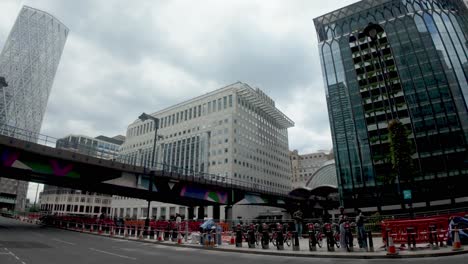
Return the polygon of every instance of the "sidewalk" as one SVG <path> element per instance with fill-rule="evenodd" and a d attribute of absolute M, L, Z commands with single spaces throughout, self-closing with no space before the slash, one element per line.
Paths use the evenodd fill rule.
<path fill-rule="evenodd" d="M 220 245 L 216 245 L 212 247 L 207 247 L 190 240 L 187 242 L 183 239 L 181 245 L 176 242 L 168 241 L 159 241 L 152 236 L 149 240 L 147 237 L 141 238 L 133 236 L 125 237 L 113 234 L 112 238 L 129 240 L 137 242 L 150 243 L 179 247 L 185 247 L 219 251 L 244 253 L 251 254 L 275 255 L 280 256 L 303 257 L 336 258 L 365 259 L 398 258 L 410 258 L 437 257 L 464 254 L 468 253 L 468 248 L 466 245 L 464 250 L 458 251 L 452 251 L 452 247 L 442 247 L 436 250 L 431 249 L 428 244 L 417 244 L 417 250 L 399 249 L 400 245 L 396 245 L 398 254 L 393 256 L 387 256 L 385 249 L 384 250 L 381 237 L 373 239 L 374 245 L 374 252 L 368 252 L 360 248 L 356 245 L 358 240 L 354 240 L 355 246 L 352 253 L 336 247 L 334 252 L 327 252 L 326 241 L 324 239 L 322 248 L 317 247 L 317 251 L 309 251 L 309 240 L 305 238 L 300 239 L 300 251 L 293 251 L 292 246 L 284 245 L 284 250 L 277 250 L 270 242 L 269 249 L 262 249 L 260 244 L 254 248 L 248 248 L 247 242 L 243 242 L 242 247 L 237 247 L 228 243 L 224 242 Z M 83 231 L 79 229 L 77 230 L 71 228 L 67 230 L 95 235 L 106 236 L 111 237 L 110 234 L 93 232 Z M 223 241 L 230 240 L 223 236 Z"/>

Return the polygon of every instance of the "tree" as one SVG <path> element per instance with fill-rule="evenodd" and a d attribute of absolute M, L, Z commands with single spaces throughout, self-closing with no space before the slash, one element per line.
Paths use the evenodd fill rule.
<path fill-rule="evenodd" d="M 390 179 L 392 183 L 395 181 L 395 177 L 397 177 L 398 194 L 401 200 L 401 204 L 403 209 L 405 203 L 401 196 L 401 184 L 411 189 L 411 184 L 413 180 L 414 170 L 413 160 L 411 156 L 413 152 L 413 147 L 408 137 L 409 133 L 406 127 L 397 119 L 390 121 L 388 126 L 389 134 L 390 159 L 392 166 L 393 173 Z M 409 201 L 410 207 L 410 215 L 412 215 L 412 200 Z"/>
<path fill-rule="evenodd" d="M 390 121 L 388 126 L 389 134 L 390 159 L 394 173 L 399 179 L 401 181 L 408 181 L 412 180 L 414 171 L 414 167 L 412 157 L 413 152 L 413 147 L 408 137 L 409 136 L 409 132 L 405 126 L 397 119 L 395 119 Z"/>

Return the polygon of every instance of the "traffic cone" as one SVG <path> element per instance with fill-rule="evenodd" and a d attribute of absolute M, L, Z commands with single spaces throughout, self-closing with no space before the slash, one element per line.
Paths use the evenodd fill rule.
<path fill-rule="evenodd" d="M 452 251 L 458 251 L 463 250 L 459 236 L 459 231 L 460 230 L 456 229 L 454 231 L 454 239 L 453 244 Z"/>
<path fill-rule="evenodd" d="M 177 241 L 177 242 L 180 246 L 182 243 L 182 237 L 180 232 L 178 232 Z"/>
<path fill-rule="evenodd" d="M 143 239 L 143 229 L 140 229 L 138 238 L 141 240 Z M 137 231 L 138 233 L 138 230 Z"/>
<path fill-rule="evenodd" d="M 163 241 L 163 237 L 164 233 L 161 229 L 159 232 L 158 241 L 161 242 Z"/>
<path fill-rule="evenodd" d="M 99 225 L 98 234 L 101 235 L 103 231 L 102 230 L 102 225 Z"/>
<path fill-rule="evenodd" d="M 397 251 L 396 253 L 396 248 L 393 242 L 393 238 L 389 235 L 388 239 L 389 241 L 389 245 L 387 251 L 387 255 L 398 255 Z"/>
<path fill-rule="evenodd" d="M 230 245 L 234 245 L 235 243 L 235 239 L 234 232 L 231 232 Z"/>
<path fill-rule="evenodd" d="M 124 228 L 124 237 L 127 238 L 128 236 L 128 231 L 126 225 Z"/>
<path fill-rule="evenodd" d="M 94 226 L 95 225 L 91 224 L 90 231 L 91 233 L 94 232 Z"/>

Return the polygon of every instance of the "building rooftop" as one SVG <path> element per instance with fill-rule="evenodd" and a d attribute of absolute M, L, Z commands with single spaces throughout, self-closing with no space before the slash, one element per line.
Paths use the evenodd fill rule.
<path fill-rule="evenodd" d="M 374 7 L 381 5 L 387 2 L 393 1 L 395 0 L 362 0 L 352 4 L 333 11 L 318 17 L 314 19 L 315 26 L 331 23 L 338 20 L 357 13 L 368 9 Z"/>

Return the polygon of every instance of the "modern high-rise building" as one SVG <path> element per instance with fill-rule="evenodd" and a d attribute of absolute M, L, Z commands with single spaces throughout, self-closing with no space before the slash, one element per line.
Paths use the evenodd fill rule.
<path fill-rule="evenodd" d="M 49 96 L 60 59 L 69 30 L 58 19 L 47 13 L 30 7 L 25 6 L 21 10 L 0 55 L 0 77 L 5 78 L 5 83 L 0 86 L 0 133 L 26 140 L 34 140 L 40 131 Z M 12 209 L 13 205 L 15 210 L 23 210 L 25 205 L 28 183 L 9 179 L 0 178 L 0 206 Z M 2 204 L 2 200 L 10 201 Z"/>
<path fill-rule="evenodd" d="M 228 179 L 242 181 L 253 185 L 268 186 L 282 192 L 287 193 L 291 189 L 289 153 L 288 146 L 288 128 L 295 124 L 290 119 L 275 107 L 275 102 L 259 89 L 254 89 L 245 83 L 238 82 L 209 93 L 178 104 L 152 114 L 159 122 L 156 156 L 156 162 L 178 167 L 187 171 L 200 172 L 212 174 L 213 179 L 221 181 Z M 154 133 L 152 120 L 145 121 L 135 120 L 127 129 L 126 141 L 121 147 L 120 157 L 122 161 L 133 164 L 150 166 L 152 154 Z M 232 214 L 237 215 L 235 206 Z"/>
<path fill-rule="evenodd" d="M 365 207 L 386 210 L 398 210 L 411 203 L 414 208 L 430 206 L 439 207 L 461 205 L 468 202 L 468 194 L 464 185 L 468 178 L 468 80 L 468 11 L 462 0 L 363 0 L 314 19 L 318 38 L 332 134 L 341 201 L 346 208 Z M 398 119 L 405 127 L 408 133 L 405 140 L 411 152 L 412 169 L 400 174 L 391 164 L 388 123 Z"/>
<path fill-rule="evenodd" d="M 294 187 L 302 187 L 306 185 L 306 184 L 318 169 L 321 168 L 324 163 L 333 158 L 332 156 L 322 151 L 306 154 L 299 154 L 297 150 L 293 150 L 295 151 L 290 151 L 290 160 L 291 164 L 292 176 L 291 180 Z"/>
<path fill-rule="evenodd" d="M 85 192 L 68 188 L 58 187 L 45 184 L 43 192 L 41 192 L 39 200 L 40 208 L 41 212 L 64 214 L 73 214 L 95 216 L 101 213 L 110 214 L 111 209 L 112 196 L 108 195 L 91 192 Z M 64 149 L 75 152 L 104 159 L 116 159 L 120 145 L 124 142 L 125 138 L 120 135 L 111 138 L 102 135 L 94 138 L 81 135 L 69 135 L 56 141 L 56 148 Z"/>

